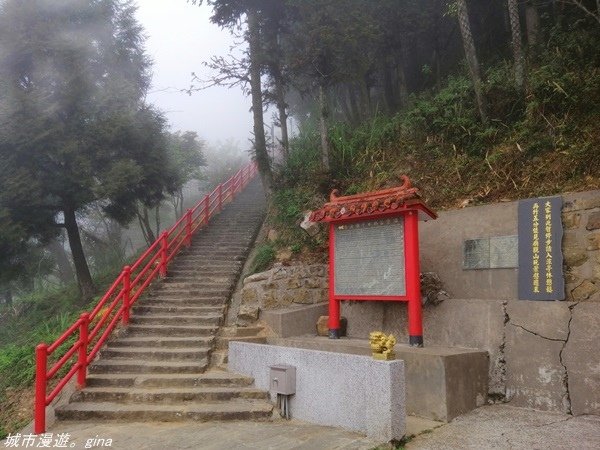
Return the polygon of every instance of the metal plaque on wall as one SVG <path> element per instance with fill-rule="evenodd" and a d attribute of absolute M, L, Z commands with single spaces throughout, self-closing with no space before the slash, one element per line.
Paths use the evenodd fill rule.
<path fill-rule="evenodd" d="M 518 211 L 519 252 L 519 277 L 518 284 L 519 298 L 525 300 L 561 300 L 565 299 L 563 269 L 563 257 L 561 247 L 563 233 L 561 217 L 562 197 L 547 197 L 545 198 L 529 199 L 520 201 Z"/>
<path fill-rule="evenodd" d="M 336 225 L 334 229 L 334 264 L 335 295 L 368 295 L 401 296 L 406 295 L 405 275 L 404 232 L 404 219 L 400 217 Z"/>

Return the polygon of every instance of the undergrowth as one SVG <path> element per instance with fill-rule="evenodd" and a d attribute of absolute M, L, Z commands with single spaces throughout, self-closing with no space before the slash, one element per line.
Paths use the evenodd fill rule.
<path fill-rule="evenodd" d="M 600 51 L 600 29 L 580 29 L 576 23 L 565 30 L 552 32 L 546 46 L 529 64 L 525 91 L 520 92 L 515 88 L 511 61 L 499 62 L 485 71 L 483 88 L 488 104 L 489 123 L 483 125 L 477 114 L 473 90 L 466 69 L 448 78 L 441 90 L 412 96 L 409 107 L 391 117 L 379 115 L 357 127 L 342 123 L 334 124 L 329 128 L 330 156 L 330 174 L 323 174 L 320 161 L 320 139 L 316 126 L 308 124 L 292 141 L 289 161 L 277 170 L 277 190 L 273 197 L 272 225 L 283 238 L 276 245 L 298 248 L 310 245 L 318 247 L 298 226 L 304 211 L 322 206 L 333 188 L 345 195 L 399 185 L 399 175 L 406 174 L 421 191 L 422 196 L 433 208 L 442 209 L 600 188 Z M 318 239 L 327 239 L 322 233 Z"/>
<path fill-rule="evenodd" d="M 97 304 L 99 297 L 94 298 L 88 305 L 81 306 L 80 295 L 75 283 L 62 287 L 41 289 L 19 299 L 12 310 L 6 307 L 0 313 L 0 403 L 3 407 L 0 411 L 0 439 L 4 438 L 8 433 L 17 431 L 29 422 L 32 416 L 33 406 L 29 400 L 32 395 L 31 389 L 35 376 L 35 346 L 43 342 L 49 344 L 53 342 L 70 326 L 74 323 L 83 311 L 89 311 Z M 117 275 L 116 270 L 112 269 L 97 275 L 95 280 L 98 287 L 98 292 L 102 294 L 114 280 Z M 54 354 L 61 355 L 73 344 L 75 337 L 71 337 Z M 24 406 L 18 398 L 23 396 L 27 396 L 26 411 L 18 410 Z M 54 378 L 57 379 L 68 370 L 68 365 Z M 50 360 L 49 365 L 55 361 Z"/>

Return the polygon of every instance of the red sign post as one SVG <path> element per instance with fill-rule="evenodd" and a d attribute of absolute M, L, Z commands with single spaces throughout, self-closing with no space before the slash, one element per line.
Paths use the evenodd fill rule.
<path fill-rule="evenodd" d="M 310 217 L 311 222 L 329 222 L 329 338 L 339 339 L 340 321 L 340 300 L 379 301 L 402 301 L 408 303 L 409 342 L 410 346 L 423 346 L 423 340 L 420 283 L 418 224 L 419 220 L 437 219 L 437 215 L 422 202 L 417 189 L 412 187 L 409 179 L 403 176 L 403 184 L 399 187 L 356 195 L 339 197 L 334 189 L 329 200 L 322 208 L 313 212 Z"/>

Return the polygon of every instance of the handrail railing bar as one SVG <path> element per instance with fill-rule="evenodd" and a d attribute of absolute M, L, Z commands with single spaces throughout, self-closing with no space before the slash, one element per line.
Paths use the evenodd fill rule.
<path fill-rule="evenodd" d="M 133 289 L 144 275 L 145 275 L 148 269 L 160 259 L 160 253 L 157 253 L 144 267 L 135 278 L 131 281 L 130 285 L 131 289 Z"/>
<path fill-rule="evenodd" d="M 49 346 L 47 352 L 49 356 L 51 354 L 59 347 L 73 334 L 77 331 L 80 324 L 80 319 L 77 319 L 53 344 Z"/>
<path fill-rule="evenodd" d="M 87 364 L 88 364 L 93 360 L 95 356 L 102 346 L 116 325 L 116 324 L 120 319 L 123 312 L 123 306 L 117 310 L 117 313 L 113 317 L 111 321 L 99 338 L 93 348 L 88 357 Z"/>
<path fill-rule="evenodd" d="M 131 271 L 134 272 L 143 262 L 151 253 L 153 250 L 157 250 L 155 249 L 160 246 L 160 239 L 156 239 L 152 244 L 138 259 L 135 263 L 131 265 Z"/>
<path fill-rule="evenodd" d="M 52 391 L 46 398 L 46 406 L 48 406 L 52 401 L 60 392 L 64 387 L 77 372 L 79 368 L 79 366 L 76 362 L 73 366 L 61 381 L 57 385 Z"/>
<path fill-rule="evenodd" d="M 94 320 L 98 313 L 102 308 L 108 300 L 115 292 L 122 282 L 123 277 L 123 273 L 121 272 L 113 284 L 94 308 L 90 314 L 90 321 Z"/>
<path fill-rule="evenodd" d="M 123 291 L 121 291 L 114 299 L 110 305 L 108 306 L 106 311 L 92 330 L 89 334 L 88 339 L 91 342 L 97 335 L 110 316 L 110 315 L 114 310 L 117 304 L 122 300 L 123 296 Z"/>
<path fill-rule="evenodd" d="M 140 297 L 144 290 L 150 283 L 150 282 L 154 280 L 160 269 L 160 266 L 157 266 L 150 274 L 146 280 L 131 298 L 130 303 L 133 304 Z"/>
<path fill-rule="evenodd" d="M 67 353 L 61 357 L 47 373 L 47 378 L 49 379 L 53 377 L 62 367 L 65 363 L 67 361 L 71 358 L 80 347 L 81 343 L 78 341 L 71 347 Z"/>

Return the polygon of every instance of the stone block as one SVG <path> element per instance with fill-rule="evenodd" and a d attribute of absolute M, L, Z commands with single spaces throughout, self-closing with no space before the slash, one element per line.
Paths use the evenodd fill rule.
<path fill-rule="evenodd" d="M 579 228 L 581 220 L 581 214 L 579 213 L 567 213 L 562 216 L 563 227 L 566 229 L 574 229 Z"/>
<path fill-rule="evenodd" d="M 240 307 L 237 318 L 237 324 L 242 326 L 246 326 L 253 323 L 258 320 L 259 314 L 259 307 L 257 303 L 253 303 L 249 304 L 242 304 Z"/>
<path fill-rule="evenodd" d="M 507 303 L 507 311 L 509 319 L 509 325 L 523 328 L 534 334 L 536 334 L 552 340 L 566 340 L 569 332 L 569 324 L 570 312 L 569 307 L 573 303 L 565 302 L 512 301 Z"/>
<path fill-rule="evenodd" d="M 456 417 L 484 404 L 487 396 L 488 354 L 483 351 L 443 347 L 435 347 L 415 348 L 398 344 L 395 348 L 396 357 L 405 361 L 406 385 L 406 402 L 407 414 L 442 421 L 449 421 Z M 343 339 L 333 340 L 323 337 L 312 338 L 300 337 L 285 339 L 275 339 L 271 342 L 277 345 L 325 351 L 367 355 L 371 354 L 368 339 Z"/>
<path fill-rule="evenodd" d="M 570 194 L 564 196 L 563 212 L 578 211 L 591 209 L 600 207 L 600 191 L 588 191 L 586 192 L 581 192 Z"/>
<path fill-rule="evenodd" d="M 564 261 L 568 267 L 577 267 L 583 264 L 589 258 L 583 244 L 580 240 L 580 233 L 572 232 L 566 232 L 564 235 L 562 245 Z"/>
<path fill-rule="evenodd" d="M 313 237 L 319 233 L 320 231 L 320 224 L 317 222 L 313 222 L 309 220 L 312 211 L 305 211 L 303 220 L 302 221 L 300 225 L 300 227 L 306 231 L 309 235 L 309 236 Z"/>
<path fill-rule="evenodd" d="M 364 433 L 370 438 L 383 442 L 400 439 L 404 436 L 406 411 L 404 362 L 400 360 L 388 361 L 375 361 L 371 357 L 355 355 L 267 345 L 232 342 L 229 348 L 229 368 L 234 372 L 253 377 L 257 388 L 266 390 L 270 388 L 268 373 L 268 366 L 276 364 L 288 364 L 296 367 L 296 394 L 290 397 L 290 410 L 293 418 L 321 425 L 336 426 Z"/>
<path fill-rule="evenodd" d="M 581 284 L 571 291 L 571 296 L 573 301 L 582 301 L 586 300 L 598 291 L 598 287 L 595 284 L 588 280 L 584 280 Z"/>
<path fill-rule="evenodd" d="M 315 331 L 315 323 L 320 316 L 327 313 L 328 307 L 328 303 L 322 303 L 318 304 L 305 306 L 295 306 L 297 307 L 265 311 L 261 311 L 260 316 L 261 320 L 264 320 L 277 336 L 281 337 L 285 337 L 305 335 L 314 335 Z"/>
<path fill-rule="evenodd" d="M 328 323 L 329 315 L 324 315 L 319 317 L 316 323 L 317 336 L 324 336 L 329 337 L 329 327 Z M 347 319 L 344 317 L 340 317 L 340 327 L 339 336 L 343 337 L 347 335 Z"/>
<path fill-rule="evenodd" d="M 565 383 L 565 371 L 560 360 L 560 353 L 565 341 L 559 340 L 551 340 L 534 334 L 509 323 L 506 330 L 506 372 L 507 398 L 513 406 L 549 411 L 568 412 L 568 401 Z"/>
<path fill-rule="evenodd" d="M 587 245 L 586 250 L 590 251 L 599 250 L 600 250 L 600 232 L 595 232 L 587 236 Z"/>
<path fill-rule="evenodd" d="M 252 287 L 244 287 L 242 290 L 241 294 L 242 302 L 245 303 L 254 303 L 258 302 L 258 294 L 256 289 Z"/>
<path fill-rule="evenodd" d="M 586 225 L 586 230 L 591 231 L 600 229 L 600 212 L 593 212 L 595 213 L 590 214 Z"/>
<path fill-rule="evenodd" d="M 249 276 L 244 279 L 244 284 L 254 283 L 256 282 L 263 281 L 269 279 L 271 275 L 271 271 L 267 271 L 254 274 Z"/>
<path fill-rule="evenodd" d="M 600 332 L 600 303 L 581 303 L 573 307 L 572 312 L 573 316 L 570 327 L 571 333 L 563 351 L 563 361 L 567 369 L 572 413 L 576 415 L 591 414 L 600 416 Z"/>
<path fill-rule="evenodd" d="M 385 302 L 359 301 L 341 301 L 341 315 L 348 319 L 348 335 L 354 337 L 368 337 L 369 333 L 380 327 L 383 322 L 384 312 L 384 306 Z"/>
<path fill-rule="evenodd" d="M 279 233 L 274 229 L 270 229 L 267 234 L 267 237 L 268 241 L 272 242 L 276 241 L 279 237 Z"/>

